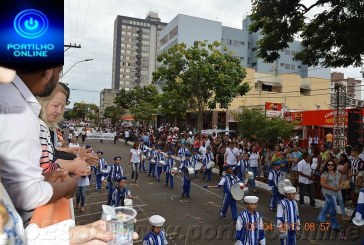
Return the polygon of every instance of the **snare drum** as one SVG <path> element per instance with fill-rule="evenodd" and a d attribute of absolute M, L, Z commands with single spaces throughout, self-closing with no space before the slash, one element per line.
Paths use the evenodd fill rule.
<path fill-rule="evenodd" d="M 100 170 L 100 171 L 105 174 L 108 174 L 111 170 L 111 166 L 106 166 L 108 167 Z"/>
<path fill-rule="evenodd" d="M 190 167 L 186 170 L 188 170 L 189 177 L 190 179 L 194 178 L 195 174 L 195 169 L 192 167 Z"/>
<path fill-rule="evenodd" d="M 166 164 L 165 161 L 161 160 L 161 162 L 160 160 L 158 164 L 159 166 L 160 167 L 161 167 Z"/>
<path fill-rule="evenodd" d="M 173 167 L 171 170 L 171 175 L 174 176 L 178 173 L 178 168 L 177 167 Z"/>
<path fill-rule="evenodd" d="M 243 183 L 237 183 L 233 185 L 230 190 L 232 196 L 235 200 L 239 200 L 238 201 L 243 199 L 245 194 L 246 189 L 247 190 Z"/>
<path fill-rule="evenodd" d="M 197 162 L 195 165 L 195 169 L 194 167 L 195 171 L 200 171 L 202 169 L 203 165 L 201 162 Z"/>

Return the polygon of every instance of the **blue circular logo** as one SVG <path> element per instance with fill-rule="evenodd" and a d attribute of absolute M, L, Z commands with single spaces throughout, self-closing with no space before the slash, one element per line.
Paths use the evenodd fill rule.
<path fill-rule="evenodd" d="M 44 35 L 48 29 L 49 24 L 48 21 L 47 17 L 41 12 L 37 10 L 33 9 L 28 9 L 22 11 L 18 13 L 14 20 L 14 27 L 16 32 L 21 36 L 28 39 L 33 39 L 38 38 Z"/>

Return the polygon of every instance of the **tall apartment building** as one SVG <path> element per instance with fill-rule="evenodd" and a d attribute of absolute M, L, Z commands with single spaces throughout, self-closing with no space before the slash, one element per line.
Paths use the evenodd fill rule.
<path fill-rule="evenodd" d="M 353 78 L 344 78 L 344 74 L 340 72 L 334 72 L 332 73 L 331 74 L 331 93 L 335 93 L 334 88 L 335 83 L 344 84 L 342 85 L 346 86 L 346 95 L 354 99 L 361 100 L 361 89 L 360 84 L 361 86 L 361 80 L 357 80 Z"/>
<path fill-rule="evenodd" d="M 248 28 L 250 21 L 247 17 L 242 21 L 242 29 L 239 29 L 223 26 L 221 22 L 180 14 L 179 14 L 160 32 L 160 46 L 161 51 L 167 50 L 176 43 L 186 43 L 187 47 L 193 45 L 194 41 L 200 41 L 207 40 L 208 42 L 221 41 L 228 49 L 233 52 L 236 57 L 240 59 L 240 63 L 245 67 L 252 68 L 258 73 L 277 75 L 284 74 L 298 74 L 301 78 L 313 77 L 330 79 L 330 68 L 320 67 L 309 67 L 304 65 L 299 61 L 293 60 L 293 55 L 302 49 L 300 42 L 296 41 L 289 43 L 289 48 L 285 49 L 280 52 L 280 58 L 274 63 L 265 63 L 261 58 L 257 57 L 257 42 L 261 37 L 259 33 L 249 33 Z M 279 84 L 281 81 L 272 79 L 265 84 Z"/>
<path fill-rule="evenodd" d="M 159 33 L 166 23 L 162 23 L 156 12 L 148 12 L 146 19 L 142 19 L 118 15 L 115 20 L 114 25 L 113 55 L 112 70 L 112 89 L 119 90 L 123 88 L 128 91 L 137 85 L 143 86 L 149 84 L 152 79 L 152 73 L 156 67 L 156 60 L 159 48 Z"/>

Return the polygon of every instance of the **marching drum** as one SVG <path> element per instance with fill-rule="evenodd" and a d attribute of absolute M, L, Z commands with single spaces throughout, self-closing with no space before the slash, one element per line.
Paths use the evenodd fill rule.
<path fill-rule="evenodd" d="M 188 170 L 189 177 L 190 179 L 194 178 L 195 174 L 195 169 L 192 167 L 188 167 L 187 171 Z"/>
<path fill-rule="evenodd" d="M 133 200 L 128 198 L 125 198 L 124 200 L 124 204 L 125 206 L 129 206 L 129 207 L 133 206 Z"/>
<path fill-rule="evenodd" d="M 210 161 L 206 164 L 206 168 L 209 170 L 211 169 L 215 166 L 215 162 L 211 161 Z"/>
<path fill-rule="evenodd" d="M 166 164 L 165 161 L 161 160 L 160 162 L 159 160 L 159 167 L 160 167 Z"/>
<path fill-rule="evenodd" d="M 146 158 L 147 157 L 143 154 L 141 158 L 142 158 L 142 160 L 143 162 Z"/>
<path fill-rule="evenodd" d="M 196 162 L 195 166 L 194 170 L 195 168 L 195 171 L 200 171 L 202 169 L 203 165 L 201 162 Z"/>
<path fill-rule="evenodd" d="M 173 167 L 171 170 L 171 175 L 174 176 L 178 173 L 178 168 L 177 167 Z"/>
<path fill-rule="evenodd" d="M 243 199 L 245 194 L 245 190 L 246 191 L 249 189 L 242 183 L 237 183 L 233 185 L 230 190 L 232 196 L 235 200 L 239 200 L 238 201 Z"/>
<path fill-rule="evenodd" d="M 278 181 L 278 192 L 283 195 L 285 195 L 284 191 L 284 187 L 291 186 L 292 186 L 292 184 L 290 180 L 288 179 L 282 179 Z"/>
<path fill-rule="evenodd" d="M 245 184 L 248 183 L 249 180 L 253 180 L 254 178 L 254 173 L 250 171 L 246 171 L 244 174 L 244 182 Z"/>
<path fill-rule="evenodd" d="M 108 174 L 111 170 L 111 166 L 107 166 L 108 167 L 100 170 L 102 173 Z"/>
<path fill-rule="evenodd" d="M 151 159 L 151 163 L 154 164 L 155 164 L 156 160 L 155 159 Z"/>

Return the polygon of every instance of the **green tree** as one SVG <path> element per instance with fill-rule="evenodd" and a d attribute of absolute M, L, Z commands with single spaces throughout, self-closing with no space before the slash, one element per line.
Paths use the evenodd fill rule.
<path fill-rule="evenodd" d="M 293 133 L 294 124 L 279 118 L 268 118 L 260 111 L 256 109 L 248 109 L 244 108 L 242 112 L 237 113 L 238 129 L 239 133 L 245 138 L 255 138 L 260 143 L 264 143 L 268 142 L 272 144 L 276 144 L 279 138 L 286 138 L 290 137 Z"/>
<path fill-rule="evenodd" d="M 143 87 L 137 86 L 130 91 L 126 91 L 122 89 L 119 93 L 119 95 L 115 98 L 114 103 L 122 109 L 127 110 L 133 115 L 136 120 L 145 121 L 148 123 L 153 120 L 154 115 L 156 115 L 158 111 L 159 101 L 159 97 L 157 89 L 154 85 L 148 85 Z"/>
<path fill-rule="evenodd" d="M 69 110 L 65 116 L 65 118 L 69 117 L 71 119 L 77 119 L 84 120 L 88 119 L 97 123 L 99 120 L 99 107 L 95 104 L 84 103 L 80 103 L 76 102 L 71 110 Z"/>
<path fill-rule="evenodd" d="M 104 117 L 112 119 L 111 120 L 111 122 L 114 126 L 119 121 L 121 116 L 125 114 L 125 110 L 119 106 L 110 106 L 105 108 Z"/>
<path fill-rule="evenodd" d="M 187 48 L 185 43 L 175 45 L 158 56 L 157 60 L 162 64 L 153 74 L 153 82 L 163 81 L 167 84 L 162 90 L 166 92 L 171 91 L 178 86 L 178 92 L 180 96 L 186 99 L 190 109 L 195 110 L 198 116 L 198 131 L 201 132 L 203 121 L 203 111 L 207 109 L 215 109 L 218 104 L 222 108 L 227 108 L 235 97 L 246 94 L 249 90 L 249 84 L 242 82 L 246 75 L 245 69 L 240 65 L 240 61 L 230 53 L 229 54 L 224 46 L 223 49 L 218 41 L 208 45 L 207 41 L 202 42 L 196 41 L 193 46 Z"/>
<path fill-rule="evenodd" d="M 292 42 L 297 34 L 302 40 L 303 48 L 301 52 L 297 52 L 294 57 L 307 65 L 314 66 L 320 64 L 327 67 L 338 67 L 342 66 L 346 67 L 350 65 L 359 66 L 363 65 L 364 45 L 357 45 L 364 42 L 363 28 L 364 26 L 364 5 L 362 1 L 344 0 L 316 0 L 309 6 L 306 1 L 300 0 L 253 0 L 250 30 L 252 32 L 259 32 L 264 37 L 258 41 L 258 56 L 270 63 L 278 59 L 280 56 L 278 52 L 288 47 L 288 42 Z M 309 19 L 308 14 L 314 11 L 319 12 Z"/>

